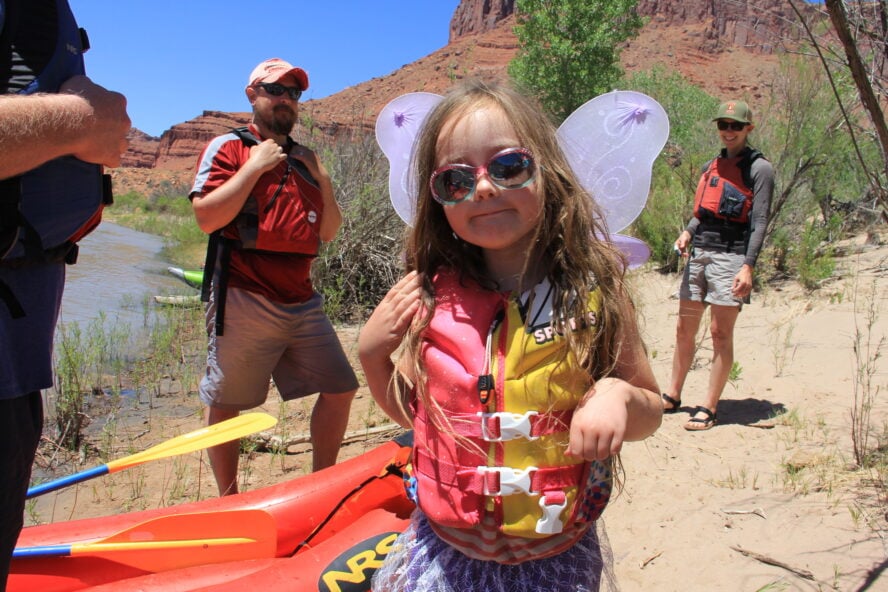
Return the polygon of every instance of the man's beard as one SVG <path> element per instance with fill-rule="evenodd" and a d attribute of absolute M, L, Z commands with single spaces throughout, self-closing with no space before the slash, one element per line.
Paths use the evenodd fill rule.
<path fill-rule="evenodd" d="M 284 105 L 279 105 L 274 107 L 271 118 L 265 118 L 258 114 L 257 115 L 264 126 L 276 135 L 289 135 L 295 124 L 295 111 Z"/>

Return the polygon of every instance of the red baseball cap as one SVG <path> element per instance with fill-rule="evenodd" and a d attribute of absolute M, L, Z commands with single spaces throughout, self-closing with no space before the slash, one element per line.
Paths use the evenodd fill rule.
<path fill-rule="evenodd" d="M 289 63 L 279 58 L 270 58 L 260 63 L 252 72 L 249 77 L 248 86 L 253 86 L 260 83 L 277 83 L 288 75 L 292 75 L 302 90 L 306 90 L 309 85 L 307 73 L 303 69 L 296 67 Z"/>

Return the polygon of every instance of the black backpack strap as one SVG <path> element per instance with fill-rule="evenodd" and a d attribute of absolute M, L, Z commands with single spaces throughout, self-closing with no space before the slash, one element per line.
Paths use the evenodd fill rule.
<path fill-rule="evenodd" d="M 227 297 L 227 288 L 229 277 L 231 249 L 231 243 L 223 238 L 220 241 L 220 267 L 216 297 L 216 309 L 215 330 L 216 336 L 222 336 L 224 333 L 224 319 Z"/>
<path fill-rule="evenodd" d="M 250 146 L 257 145 L 259 142 L 258 138 L 250 131 L 248 127 L 240 127 L 231 129 L 231 133 L 234 133 L 246 146 Z"/>
<path fill-rule="evenodd" d="M 222 237 L 220 229 L 210 234 L 209 237 L 200 297 L 202 302 L 209 302 L 214 280 L 215 280 L 216 296 L 215 301 L 216 307 L 215 332 L 218 337 L 224 334 L 224 315 L 226 303 L 230 262 L 231 242 Z M 219 262 L 219 271 L 218 278 L 214 278 L 217 258 Z"/>
<path fill-rule="evenodd" d="M 744 183 L 748 189 L 752 190 L 754 189 L 753 182 L 751 175 L 751 166 L 754 161 L 760 158 L 764 158 L 762 152 L 754 148 L 749 148 L 738 164 L 741 171 L 742 178 Z"/>
<path fill-rule="evenodd" d="M 209 302 L 214 280 L 216 280 L 216 296 L 215 300 L 216 308 L 215 333 L 220 337 L 224 332 L 224 315 L 226 302 L 229 271 L 231 243 L 223 238 L 220 229 L 209 234 L 200 299 L 203 303 Z M 246 146 L 252 146 L 258 144 L 258 138 L 246 127 L 238 127 L 231 130 Z M 219 273 L 216 279 L 216 275 L 217 259 L 219 263 Z"/>
<path fill-rule="evenodd" d="M 219 230 L 212 232 L 209 236 L 206 256 L 205 258 L 203 278 L 201 288 L 201 301 L 205 303 L 209 301 L 211 287 L 218 251 L 221 233 Z"/>
<path fill-rule="evenodd" d="M 246 146 L 251 146 L 259 144 L 258 138 L 250 131 L 248 127 L 238 127 L 231 130 Z M 292 157 L 288 157 L 288 163 L 293 168 L 304 178 L 312 184 L 318 187 L 318 183 L 311 174 L 305 165 L 300 161 Z M 298 144 L 292 138 L 288 136 L 286 145 L 283 150 L 289 155 L 290 151 Z"/>

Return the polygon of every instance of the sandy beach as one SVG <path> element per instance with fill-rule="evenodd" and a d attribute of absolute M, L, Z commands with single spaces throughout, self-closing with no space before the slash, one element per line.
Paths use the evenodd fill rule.
<path fill-rule="evenodd" d="M 625 489 L 608 507 L 604 518 L 613 553 L 618 581 L 623 591 L 757 591 L 761 590 L 842 591 L 888 590 L 888 524 L 884 460 L 882 471 L 855 469 L 851 434 L 853 399 L 865 392 L 864 376 L 870 376 L 870 392 L 880 388 L 871 411 L 872 447 L 885 435 L 888 412 L 888 363 L 878 342 L 888 336 L 888 247 L 868 245 L 863 237 L 841 244 L 836 275 L 811 294 L 793 282 L 765 283 L 741 314 L 736 329 L 735 352 L 738 374 L 727 386 L 718 410 L 719 424 L 712 430 L 692 434 L 682 427 L 705 390 L 711 350 L 705 333 L 683 393 L 683 412 L 665 416 L 662 426 L 649 440 L 624 446 Z M 163 506 L 216 495 L 205 454 L 193 453 L 184 457 L 154 462 L 41 497 L 30 508 L 25 523 L 48 522 Z M 115 414 L 114 446 L 120 457 L 200 426 L 201 407 L 192 386 L 171 382 L 166 394 L 153 400 L 149 409 L 138 403 Z M 312 399 L 281 407 L 273 393 L 263 410 L 281 419 L 274 433 L 289 444 L 286 455 L 255 451 L 241 461 L 243 489 L 253 489 L 302 475 L 310 464 L 309 446 L 297 437 L 306 432 Z M 677 300 L 673 298 L 680 277 L 643 268 L 632 273 L 646 339 L 657 379 L 663 387 L 670 377 Z M 356 435 L 343 446 L 341 459 L 359 454 L 394 434 L 387 431 L 369 438 L 359 433 L 388 424 L 363 386 L 354 405 L 349 430 Z M 340 334 L 346 348 L 354 356 L 358 327 L 347 327 Z M 99 459 L 86 457 L 79 465 L 58 467 L 60 475 L 98 464 Z M 855 356 L 855 341 L 872 346 Z"/>

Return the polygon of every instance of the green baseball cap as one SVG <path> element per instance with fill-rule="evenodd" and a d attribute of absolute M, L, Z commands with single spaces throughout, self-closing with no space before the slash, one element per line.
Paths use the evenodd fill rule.
<path fill-rule="evenodd" d="M 716 117 L 713 118 L 713 121 L 724 119 L 737 121 L 743 123 L 751 123 L 752 113 L 747 103 L 743 101 L 734 100 L 724 102 L 720 105 Z"/>

